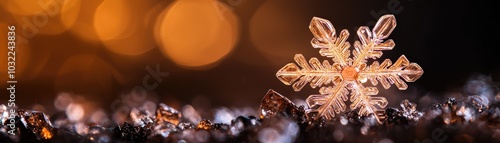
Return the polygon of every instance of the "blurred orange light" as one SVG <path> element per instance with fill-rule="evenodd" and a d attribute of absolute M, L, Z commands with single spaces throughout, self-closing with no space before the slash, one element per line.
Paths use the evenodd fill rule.
<path fill-rule="evenodd" d="M 106 47 L 106 48 L 115 53 L 127 55 L 137 55 L 148 51 L 156 46 L 153 35 L 154 21 L 148 21 L 150 16 L 156 17 L 160 13 L 160 9 L 152 9 L 155 5 L 163 3 L 162 2 L 146 1 L 133 1 L 111 0 L 105 0 L 97 9 L 94 16 L 94 28 L 99 38 Z"/>
<path fill-rule="evenodd" d="M 130 28 L 132 19 L 129 15 L 131 15 L 130 10 L 127 6 L 126 1 L 116 0 L 104 0 L 100 5 L 95 11 L 94 22 L 94 26 L 97 34 L 101 40 L 108 40 L 116 38 L 127 30 L 127 28 Z"/>
<path fill-rule="evenodd" d="M 159 17 L 155 32 L 156 39 L 163 53 L 175 63 L 182 67 L 193 69 L 205 69 L 211 67 L 228 54 L 234 48 L 239 36 L 239 24 L 236 16 L 227 5 L 214 0 L 180 0 L 175 2 L 166 10 L 164 14 Z"/>
<path fill-rule="evenodd" d="M 56 0 L 40 0 L 31 2 L 18 0 L 3 0 L 5 1 L 0 1 L 0 5 L 2 5 L 4 9 L 11 13 L 19 15 L 31 15 L 44 10 L 50 5 L 57 2 Z"/>
<path fill-rule="evenodd" d="M 80 8 L 80 9 L 76 18 L 77 23 L 74 23 L 70 30 L 71 33 L 79 37 L 83 40 L 87 42 L 92 42 L 92 43 L 100 41 L 99 40 L 99 36 L 97 36 L 94 26 L 93 22 L 94 20 L 94 15 L 96 11 L 96 8 L 104 1 L 100 0 L 85 0 L 84 4 L 82 1 Z"/>
<path fill-rule="evenodd" d="M 52 134 L 50 130 L 45 127 L 43 127 L 41 133 L 43 139 L 51 139 L 53 135 Z"/>
<path fill-rule="evenodd" d="M 81 0 L 41 0 L 34 2 L 27 3 L 20 1 L 6 1 L 0 2 L 13 16 L 13 17 L 17 22 L 19 29 L 23 28 L 22 35 L 27 38 L 31 38 L 37 34 L 41 34 L 54 35 L 64 32 L 70 28 L 75 22 L 79 12 Z"/>
<path fill-rule="evenodd" d="M 60 18 L 62 25 L 69 29 L 75 23 L 80 11 L 81 3 L 81 1 L 79 0 L 70 0 L 72 1 L 66 0 L 65 3 L 62 4 Z"/>

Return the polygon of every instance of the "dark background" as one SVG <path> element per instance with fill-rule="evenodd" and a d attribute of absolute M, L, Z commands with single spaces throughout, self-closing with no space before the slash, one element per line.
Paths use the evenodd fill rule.
<path fill-rule="evenodd" d="M 396 91 L 396 87 L 391 87 L 392 94 L 415 100 L 424 95 L 443 97 L 450 91 L 459 90 L 474 75 L 485 75 L 498 84 L 500 80 L 500 63 L 498 49 L 498 21 L 500 17 L 500 6 L 498 1 L 450 1 L 395 0 L 383 1 L 353 0 L 345 1 L 323 0 L 304 1 L 274 0 L 243 0 L 237 5 L 231 5 L 230 1 L 220 0 L 232 7 L 232 12 L 239 18 L 239 41 L 231 52 L 216 65 L 206 69 L 192 69 L 180 67 L 164 56 L 158 48 L 154 48 L 142 54 L 133 56 L 116 54 L 104 48 L 102 44 L 85 41 L 69 32 L 56 35 L 37 35 L 29 41 L 30 59 L 23 67 L 23 73 L 18 75 L 16 102 L 20 108 L 31 108 L 36 102 L 51 111 L 54 99 L 59 92 L 67 92 L 83 98 L 106 110 L 111 103 L 130 92 L 131 88 L 142 84 L 143 77 L 149 74 L 144 67 L 159 65 L 161 71 L 170 73 L 157 88 L 149 92 L 151 98 L 158 102 L 164 102 L 179 109 L 186 104 L 201 104 L 207 102 L 206 107 L 246 107 L 257 108 L 261 99 L 269 89 L 273 89 L 288 97 L 303 99 L 318 91 L 306 86 L 301 92 L 294 92 L 292 88 L 281 83 L 275 75 L 280 68 L 292 61 L 294 54 L 302 53 L 307 59 L 314 57 L 324 60 L 309 43 L 312 37 L 308 28 L 311 18 L 315 16 L 331 20 L 337 30 L 348 29 L 351 34 L 348 39 L 351 43 L 357 40 L 355 28 L 364 25 L 372 25 L 382 14 L 391 13 L 395 15 L 398 25 L 390 37 L 396 42 L 396 47 L 391 51 L 384 51 L 384 55 L 378 61 L 388 58 L 394 61 L 403 54 L 412 62 L 418 63 L 425 71 L 422 77 L 417 81 L 409 84 L 409 91 Z M 83 53 L 98 57 L 117 70 L 110 71 L 98 64 L 84 70 L 66 75 L 56 75 L 65 60 Z M 4 10 L 0 10 L 1 17 L 0 22 L 16 25 L 11 14 Z M 8 98 L 3 91 L 0 103 L 5 103 Z M 159 3 L 166 7 L 174 1 L 163 1 Z M 60 83 L 56 83 L 57 78 L 67 79 Z M 256 44 L 256 41 L 263 41 L 268 44 Z M 23 58 L 23 53 L 19 52 L 17 58 Z M 117 79 L 114 72 L 122 77 Z M 394 106 L 399 100 L 389 105 Z M 268 50 L 262 53 L 262 48 Z"/>

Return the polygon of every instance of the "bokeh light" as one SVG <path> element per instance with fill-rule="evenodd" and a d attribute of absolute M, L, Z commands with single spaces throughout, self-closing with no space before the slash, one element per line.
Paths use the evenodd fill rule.
<path fill-rule="evenodd" d="M 85 111 L 83 107 L 82 106 L 82 105 L 76 103 L 72 103 L 67 107 L 66 112 L 67 116 L 70 121 L 77 121 L 81 120 L 84 116 L 85 115 Z"/>
<path fill-rule="evenodd" d="M 144 1 L 132 1 L 110 0 L 106 0 L 100 4 L 95 13 L 94 20 L 94 27 L 97 34 L 100 39 L 109 50 L 116 53 L 127 55 L 136 55 L 141 54 L 152 49 L 156 46 L 153 35 L 153 28 L 155 23 L 151 17 L 157 17 L 161 12 L 162 1 L 154 1 L 150 0 Z M 151 8 L 156 6 L 157 8 Z"/>
<path fill-rule="evenodd" d="M 60 18 L 62 23 L 65 27 L 70 28 L 76 21 L 78 15 L 80 11 L 81 4 L 81 0 L 65 0 L 63 4 L 62 3 Z"/>
<path fill-rule="evenodd" d="M 42 0 L 28 3 L 21 1 L 4 1 L 0 2 L 3 7 L 12 14 L 19 28 L 23 28 L 22 34 L 26 37 L 30 38 L 38 34 L 56 35 L 66 31 L 75 23 L 80 8 L 81 0 Z"/>
<path fill-rule="evenodd" d="M 75 20 L 79 22 L 74 23 L 70 30 L 70 32 L 81 39 L 81 40 L 92 43 L 95 43 L 99 41 L 99 36 L 97 36 L 94 26 L 94 15 L 98 6 L 104 1 L 100 0 L 85 0 L 85 2 L 82 2 L 80 8 L 78 15 Z"/>
<path fill-rule="evenodd" d="M 100 109 L 91 114 L 90 118 L 89 119 L 91 122 L 96 123 L 101 125 L 105 125 L 111 122 L 108 117 L 108 116 L 104 110 Z"/>
<path fill-rule="evenodd" d="M 155 26 L 155 38 L 164 54 L 179 66 L 194 69 L 205 69 L 211 67 L 226 56 L 234 47 L 239 37 L 239 24 L 237 16 L 231 10 L 228 6 L 220 2 L 213 0 L 180 0 L 174 2 L 170 7 L 165 10 L 158 20 L 157 26 Z"/>
<path fill-rule="evenodd" d="M 62 92 L 58 94 L 54 102 L 54 107 L 55 105 L 56 110 L 61 111 L 62 111 L 66 110 L 70 103 L 71 104 L 73 101 L 73 97 L 72 99 L 71 94 L 64 92 Z"/>
<path fill-rule="evenodd" d="M 129 28 L 135 28 L 132 24 L 132 18 L 128 16 L 134 14 L 128 10 L 130 9 L 127 6 L 126 1 L 114 0 L 104 0 L 96 10 L 94 18 L 94 26 L 96 30 L 97 34 L 101 40 L 108 40 L 116 38 L 122 38 L 120 37 L 116 37 L 121 35 Z"/>
<path fill-rule="evenodd" d="M 13 14 L 20 15 L 31 15 L 44 10 L 44 8 L 46 9 L 45 5 L 46 6 L 50 5 L 56 2 L 56 0 L 41 0 L 34 2 L 30 2 L 15 0 L 11 1 L 1 1 L 0 3 L 3 7 L 4 9 Z"/>

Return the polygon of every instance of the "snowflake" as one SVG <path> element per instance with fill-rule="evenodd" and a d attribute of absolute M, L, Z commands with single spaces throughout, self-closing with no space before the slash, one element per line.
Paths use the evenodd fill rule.
<path fill-rule="evenodd" d="M 279 70 L 276 74 L 277 78 L 287 85 L 291 85 L 295 91 L 300 91 L 308 82 L 312 88 L 321 87 L 318 94 L 310 95 L 306 100 L 307 105 L 309 106 L 308 113 L 312 113 L 315 119 L 323 117 L 329 120 L 347 108 L 345 103 L 349 98 L 351 103 L 350 108 L 353 110 L 359 109 L 358 113 L 365 116 L 373 114 L 380 124 L 385 118 L 384 109 L 388 103 L 385 97 L 374 97 L 378 94 L 378 90 L 375 86 L 379 83 L 386 89 L 390 88 L 393 83 L 400 90 L 406 90 L 408 86 L 405 82 L 415 82 L 423 73 L 422 67 L 415 63 L 410 63 L 408 59 L 403 55 L 393 64 L 388 58 L 381 63 L 375 60 L 369 67 L 366 60 L 370 58 L 375 59 L 382 57 L 382 50 L 391 50 L 396 45 L 392 39 L 386 40 L 396 26 L 396 21 L 394 15 L 384 15 L 378 21 L 372 31 L 368 27 L 364 26 L 360 27 L 357 32 L 359 39 L 354 42 L 354 49 L 351 57 L 350 43 L 346 41 L 350 33 L 345 29 L 337 35 L 334 27 L 328 20 L 316 17 L 313 18 L 309 27 L 314 36 L 311 42 L 312 46 L 320 49 L 319 53 L 324 56 L 332 59 L 333 65 L 326 60 L 321 63 L 318 59 L 313 57 L 307 62 L 303 55 L 299 54 L 295 55 L 294 59 L 297 63 L 289 63 Z M 368 81 L 374 86 L 366 86 L 362 84 Z"/>

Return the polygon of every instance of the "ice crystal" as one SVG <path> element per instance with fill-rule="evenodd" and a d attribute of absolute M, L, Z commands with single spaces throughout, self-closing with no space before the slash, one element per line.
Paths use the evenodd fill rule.
<path fill-rule="evenodd" d="M 346 110 L 347 107 L 345 103 L 349 98 L 351 102 L 350 109 L 358 109 L 359 115 L 365 115 L 374 114 L 379 123 L 384 119 L 384 108 L 388 103 L 385 97 L 374 97 L 378 94 L 378 90 L 375 86 L 379 83 L 386 89 L 390 88 L 391 84 L 395 84 L 399 90 L 404 90 L 408 87 L 405 82 L 412 82 L 418 79 L 423 73 L 422 67 L 415 63 L 410 63 L 408 59 L 403 55 L 393 64 L 388 58 L 381 63 L 375 61 L 370 65 L 367 64 L 367 58 L 376 59 L 382 57 L 382 50 L 392 50 L 396 43 L 391 39 L 387 39 L 396 26 L 396 21 L 394 15 L 384 15 L 378 21 L 372 31 L 366 26 L 360 27 L 357 32 L 359 39 L 354 42 L 354 50 L 349 50 L 351 44 L 347 41 L 349 33 L 346 29 L 342 30 L 337 36 L 334 26 L 328 20 L 316 17 L 313 18 L 309 27 L 314 36 L 311 42 L 312 46 L 321 50 L 319 52 L 322 56 L 332 58 L 333 64 L 326 60 L 321 62 L 316 58 L 311 58 L 308 63 L 302 54 L 295 54 L 294 60 L 298 63 L 289 63 L 279 70 L 276 74 L 277 78 L 287 85 L 291 85 L 295 91 L 300 91 L 308 82 L 312 88 L 321 87 L 318 94 L 310 95 L 306 100 L 309 107 L 308 113 L 313 113 L 315 119 L 323 117 L 327 119 L 332 119 L 335 115 Z M 369 80 L 371 85 L 363 85 Z"/>

